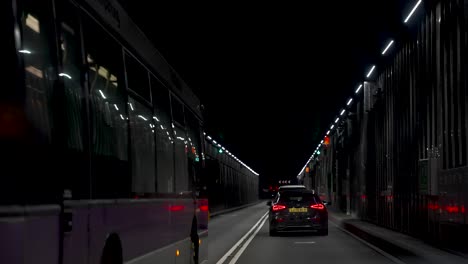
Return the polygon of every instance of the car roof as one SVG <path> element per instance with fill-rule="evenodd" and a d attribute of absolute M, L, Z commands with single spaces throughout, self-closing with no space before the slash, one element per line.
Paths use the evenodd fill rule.
<path fill-rule="evenodd" d="M 292 188 L 299 189 L 305 189 L 307 188 L 303 185 L 282 185 L 284 186 L 280 186 L 279 189 L 294 189 Z"/>

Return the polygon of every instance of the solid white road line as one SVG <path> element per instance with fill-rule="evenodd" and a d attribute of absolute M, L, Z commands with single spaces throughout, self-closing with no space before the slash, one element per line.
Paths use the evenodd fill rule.
<path fill-rule="evenodd" d="M 235 250 L 255 229 L 260 223 L 268 217 L 268 212 L 266 212 L 251 229 L 234 245 L 225 255 L 216 262 L 216 264 L 222 264 Z M 264 221 L 262 224 L 263 225 Z"/>
<path fill-rule="evenodd" d="M 384 256 L 393 262 L 399 264 L 406 264 L 406 263 L 395 257 L 377 247 L 362 239 L 350 232 L 342 228 L 333 222 L 329 220 L 329 222 L 333 224 L 335 226 L 340 230 L 346 233 L 354 238 L 359 241 L 363 243 L 374 250 L 380 254 Z"/>
<path fill-rule="evenodd" d="M 239 258 L 242 254 L 253 239 L 263 226 L 267 219 L 268 218 L 264 218 L 263 221 L 256 230 L 254 234 L 251 236 L 250 237 L 242 247 L 236 254 L 233 258 L 229 263 L 230 264 L 235 264 Z"/>

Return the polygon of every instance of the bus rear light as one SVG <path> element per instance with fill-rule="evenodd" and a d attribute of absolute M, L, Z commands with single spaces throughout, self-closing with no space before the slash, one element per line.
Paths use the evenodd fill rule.
<path fill-rule="evenodd" d="M 459 210 L 458 206 L 446 206 L 446 211 L 449 213 L 458 213 L 459 211 Z"/>
<path fill-rule="evenodd" d="M 182 205 L 173 205 L 169 206 L 169 211 L 173 211 L 172 212 L 176 211 L 180 211 L 184 210 L 184 206 Z"/>

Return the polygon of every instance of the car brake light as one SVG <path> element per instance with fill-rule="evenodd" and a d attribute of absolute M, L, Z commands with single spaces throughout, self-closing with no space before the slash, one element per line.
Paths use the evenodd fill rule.
<path fill-rule="evenodd" d="M 323 204 L 313 204 L 315 205 L 311 205 L 310 208 L 315 209 L 323 210 L 325 208 Z"/>
<path fill-rule="evenodd" d="M 273 205 L 272 208 L 273 211 L 279 211 L 287 208 L 286 207 L 285 205 Z"/>

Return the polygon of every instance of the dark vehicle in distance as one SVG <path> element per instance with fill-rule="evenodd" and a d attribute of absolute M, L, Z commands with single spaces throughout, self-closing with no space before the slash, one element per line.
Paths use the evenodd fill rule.
<path fill-rule="evenodd" d="M 328 214 L 326 206 L 323 204 L 318 195 L 311 191 L 298 189 L 279 192 L 273 201 L 266 203 L 270 206 L 269 215 L 269 230 L 270 236 L 274 236 L 281 231 L 316 231 L 321 235 L 328 235 Z"/>

